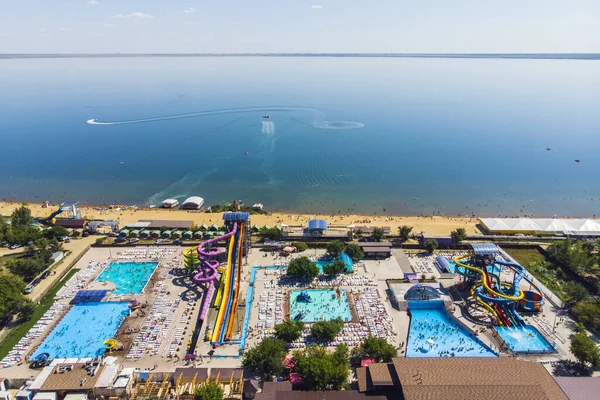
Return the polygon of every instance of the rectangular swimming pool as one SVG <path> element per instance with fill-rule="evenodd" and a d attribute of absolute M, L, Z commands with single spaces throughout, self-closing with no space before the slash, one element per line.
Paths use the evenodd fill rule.
<path fill-rule="evenodd" d="M 51 359 L 56 358 L 75 358 L 94 357 L 103 354 L 106 346 L 102 343 L 107 339 L 113 338 L 125 317 L 129 315 L 128 302 L 94 302 L 76 304 L 62 319 L 38 348 L 31 358 L 34 359 L 42 353 L 48 353 Z"/>
<path fill-rule="evenodd" d="M 305 322 L 314 322 L 324 320 L 332 320 L 339 317 L 346 322 L 352 321 L 352 316 L 348 300 L 346 291 L 340 289 L 339 291 L 332 289 L 319 290 L 315 289 L 307 290 L 290 290 L 290 319 L 300 319 Z M 307 294 L 309 298 L 303 297 L 303 293 Z"/>
<path fill-rule="evenodd" d="M 111 262 L 101 273 L 96 280 L 101 282 L 106 281 L 115 284 L 116 288 L 113 292 L 115 294 L 138 294 L 142 292 L 158 264 L 158 262 Z"/>
<path fill-rule="evenodd" d="M 452 318 L 443 307 L 442 301 L 410 301 L 409 306 L 411 316 L 408 339 L 406 349 L 406 356 L 415 358 L 434 357 L 498 357 L 495 353 L 475 336 Z"/>
<path fill-rule="evenodd" d="M 513 352 L 528 353 L 550 353 L 555 351 L 554 347 L 550 344 L 536 328 L 530 325 L 524 326 L 500 327 L 495 328 L 498 333 L 507 345 Z"/>

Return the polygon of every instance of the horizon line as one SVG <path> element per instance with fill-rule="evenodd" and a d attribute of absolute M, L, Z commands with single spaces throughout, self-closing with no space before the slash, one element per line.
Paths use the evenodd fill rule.
<path fill-rule="evenodd" d="M 0 54 L 0 58 L 6 59 L 11 58 L 116 58 L 121 57 L 125 58 L 140 57 L 350 57 L 397 58 L 497 58 L 520 59 L 566 59 L 589 60 L 600 60 L 600 53 L 409 53 L 379 52 L 375 53 L 349 52 L 266 52 L 238 52 L 220 53 L 216 52 L 198 53 L 165 53 L 161 52 L 153 53 L 131 53 L 111 52 L 109 53 L 6 53 Z"/>

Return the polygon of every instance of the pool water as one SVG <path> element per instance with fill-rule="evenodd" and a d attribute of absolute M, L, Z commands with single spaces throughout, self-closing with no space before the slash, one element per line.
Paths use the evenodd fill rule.
<path fill-rule="evenodd" d="M 535 327 L 528 325 L 524 326 L 512 327 L 496 327 L 495 329 L 504 341 L 513 352 L 530 353 L 551 352 L 555 351 L 551 344 L 540 334 Z"/>
<path fill-rule="evenodd" d="M 105 345 L 102 343 L 107 339 L 114 337 L 123 320 L 129 313 L 128 302 L 95 302 L 77 304 L 73 306 L 38 348 L 31 359 L 35 359 L 40 353 L 49 353 L 51 358 L 76 358 L 93 357 L 104 354 Z"/>
<path fill-rule="evenodd" d="M 497 354 L 484 344 L 474 335 L 459 324 L 446 312 L 441 301 L 410 301 L 409 307 L 411 314 L 409 333 L 406 349 L 406 356 L 415 358 L 436 357 L 497 357 Z"/>
<path fill-rule="evenodd" d="M 352 316 L 346 290 L 339 290 L 339 298 L 336 291 L 332 289 L 318 290 L 306 290 L 310 297 L 310 303 L 299 299 L 299 295 L 305 290 L 290 290 L 290 319 L 295 320 L 297 316 L 302 315 L 301 319 L 305 322 L 313 322 L 323 320 L 332 320 L 339 317 L 348 322 L 352 320 Z"/>
<path fill-rule="evenodd" d="M 501 272 L 501 268 L 499 265 L 495 265 L 492 267 L 493 266 L 488 266 L 488 272 L 491 273 L 498 274 Z M 449 263 L 450 267 L 450 271 L 449 272 L 453 273 L 457 273 L 456 269 L 456 265 L 454 261 L 450 261 Z M 438 268 L 439 270 L 439 265 Z"/>
<path fill-rule="evenodd" d="M 346 272 L 349 273 L 353 272 L 353 263 L 351 258 L 345 253 L 341 253 L 338 258 L 345 263 L 346 267 Z M 325 265 L 332 264 L 334 260 L 320 260 L 315 262 L 321 274 L 323 273 L 323 268 Z"/>
<path fill-rule="evenodd" d="M 107 281 L 115 284 L 116 288 L 113 293 L 116 294 L 141 294 L 145 286 L 159 262 L 111 262 L 96 279 L 98 281 Z"/>

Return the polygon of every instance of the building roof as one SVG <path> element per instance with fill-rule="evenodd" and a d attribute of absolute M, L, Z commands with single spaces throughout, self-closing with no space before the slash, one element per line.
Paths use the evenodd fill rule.
<path fill-rule="evenodd" d="M 325 220 L 312 220 L 308 221 L 308 229 L 310 230 L 317 229 L 322 230 L 326 230 L 327 228 L 327 221 Z"/>
<path fill-rule="evenodd" d="M 96 375 L 92 376 L 88 375 L 86 369 L 84 368 L 85 364 L 79 363 L 74 363 L 72 371 L 59 372 L 53 373 L 66 364 L 61 364 L 54 366 L 52 372 L 43 383 L 41 386 L 41 391 L 61 391 L 65 390 L 76 391 L 84 391 L 91 390 L 95 385 L 99 377 L 102 373 L 104 366 L 100 367 Z"/>
<path fill-rule="evenodd" d="M 394 385 L 394 380 L 392 377 L 393 371 L 389 370 L 393 369 L 393 365 L 385 363 L 372 363 L 367 367 L 372 381 L 373 385 L 380 386 L 389 386 Z"/>
<path fill-rule="evenodd" d="M 480 222 L 489 232 L 494 232 L 528 233 L 565 234 L 571 232 L 575 234 L 584 232 L 591 236 L 600 235 L 600 219 L 566 219 L 554 218 L 550 219 L 534 218 L 480 218 Z"/>
<path fill-rule="evenodd" d="M 208 368 L 176 368 L 172 378 L 177 382 L 181 376 L 182 383 L 187 383 L 192 382 L 195 376 L 197 380 L 204 381 L 208 376 Z"/>
<path fill-rule="evenodd" d="M 596 398 L 600 392 L 600 377 L 554 377 L 555 380 L 568 397 L 571 400 L 586 400 Z"/>
<path fill-rule="evenodd" d="M 401 384 L 405 400 L 416 400 L 438 398 L 462 400 L 472 398 L 477 398 L 491 400 L 499 399 L 526 400 L 534 398 L 538 400 L 567 400 L 566 396 L 545 368 L 539 363 L 503 357 L 504 358 L 394 358 L 393 365 Z"/>
<path fill-rule="evenodd" d="M 361 247 L 392 247 L 392 243 L 388 241 L 384 241 L 386 242 L 360 242 L 357 244 Z"/>
<path fill-rule="evenodd" d="M 363 247 L 362 250 L 366 253 L 389 253 L 391 252 L 391 248 L 387 247 Z"/>
<path fill-rule="evenodd" d="M 83 228 L 85 224 L 85 220 L 81 219 L 57 219 L 54 224 L 54 225 L 63 227 L 67 228 L 71 228 L 75 229 L 79 228 Z"/>
<path fill-rule="evenodd" d="M 137 222 L 150 222 L 146 227 L 148 229 L 160 229 L 161 227 L 165 227 L 173 229 L 182 229 L 186 230 L 190 229 L 194 222 L 190 220 L 141 220 Z"/>
<path fill-rule="evenodd" d="M 472 243 L 471 246 L 473 250 L 473 252 L 477 255 L 495 255 L 499 254 L 499 250 L 497 246 L 495 244 L 491 243 Z"/>
<path fill-rule="evenodd" d="M 197 208 L 201 207 L 204 203 L 204 199 L 198 196 L 191 196 L 186 199 L 182 204 L 182 208 L 196 207 Z"/>
<path fill-rule="evenodd" d="M 223 214 L 223 220 L 226 221 L 248 221 L 250 217 L 250 213 L 248 212 L 227 212 Z"/>

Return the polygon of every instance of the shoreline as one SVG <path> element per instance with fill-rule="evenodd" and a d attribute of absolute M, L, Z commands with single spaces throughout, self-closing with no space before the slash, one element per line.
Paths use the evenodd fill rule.
<path fill-rule="evenodd" d="M 449 235 L 451 231 L 460 228 L 465 228 L 468 234 L 480 234 L 475 226 L 478 222 L 478 217 L 428 216 L 405 216 L 383 215 L 348 214 L 313 213 L 283 212 L 279 211 L 266 214 L 251 215 L 251 224 L 261 226 L 268 225 L 272 227 L 282 223 L 291 226 L 306 226 L 309 219 L 324 219 L 332 226 L 347 226 L 353 224 L 357 226 L 390 227 L 391 234 L 397 234 L 399 226 L 406 225 L 412 226 L 414 234 L 422 232 L 431 235 Z M 132 208 L 135 206 L 120 205 L 120 207 L 132 207 L 108 209 L 108 206 L 94 206 L 86 205 L 80 206 L 82 217 L 88 219 L 117 220 L 121 228 L 126 224 L 144 220 L 191 220 L 196 225 L 220 223 L 222 219 L 222 213 L 199 212 L 175 209 L 153 208 Z M 0 214 L 10 216 L 13 211 L 22 204 L 26 204 L 34 217 L 46 217 L 58 209 L 56 205 L 44 208 L 41 203 L 8 202 L 4 201 L 0 203 Z"/>

